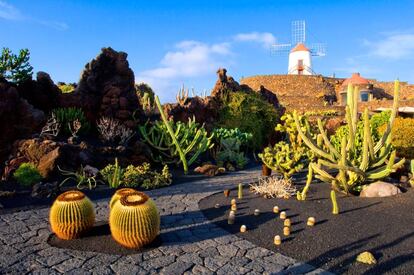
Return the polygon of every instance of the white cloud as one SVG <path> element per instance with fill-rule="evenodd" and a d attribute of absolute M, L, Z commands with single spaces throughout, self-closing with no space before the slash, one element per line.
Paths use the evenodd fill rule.
<path fill-rule="evenodd" d="M 4 1 L 0 1 L 0 19 L 18 21 L 23 21 L 32 22 L 48 27 L 58 30 L 64 30 L 68 29 L 68 25 L 66 23 L 57 21 L 52 21 L 40 19 L 33 18 L 26 16 L 18 9 L 14 6 Z"/>
<path fill-rule="evenodd" d="M 24 18 L 20 11 L 18 9 L 11 5 L 3 1 L 0 1 L 0 17 L 1 19 L 10 20 L 20 20 Z"/>
<path fill-rule="evenodd" d="M 261 33 L 257 32 L 251 32 L 249 33 L 241 33 L 234 36 L 234 40 L 236 41 L 243 42 L 254 42 L 259 43 L 264 47 L 269 49 L 271 45 L 276 43 L 276 40 L 275 36 L 271 33 L 265 32 Z"/>
<path fill-rule="evenodd" d="M 371 49 L 369 55 L 385 58 L 394 59 L 413 58 L 414 52 L 414 33 L 409 33 L 401 34 L 389 33 L 383 40 L 375 41 L 371 41 L 365 40 L 364 45 Z"/>
<path fill-rule="evenodd" d="M 176 90 L 180 83 L 176 83 L 181 79 L 188 78 L 193 78 L 214 74 L 219 67 L 223 67 L 228 64 L 229 58 L 232 54 L 229 43 L 208 44 L 197 41 L 182 41 L 175 45 L 175 49 L 166 53 L 162 59 L 159 67 L 141 72 L 136 77 L 136 82 L 146 82 L 154 89 L 157 94 L 160 94 L 170 99 L 172 95 L 166 95 L 167 92 Z"/>

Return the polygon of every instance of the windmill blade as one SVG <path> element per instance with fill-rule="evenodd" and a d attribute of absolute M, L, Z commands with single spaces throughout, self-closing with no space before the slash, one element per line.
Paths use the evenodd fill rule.
<path fill-rule="evenodd" d="M 271 47 L 271 55 L 274 56 L 279 56 L 284 55 L 288 53 L 292 47 L 292 45 L 290 44 L 273 44 Z"/>
<path fill-rule="evenodd" d="M 292 45 L 296 45 L 299 43 L 305 43 L 306 38 L 305 21 L 303 20 L 295 20 L 297 21 L 292 21 L 292 30 L 291 28 L 292 34 Z"/>
<path fill-rule="evenodd" d="M 312 56 L 326 56 L 326 50 L 327 46 L 326 43 L 313 43 L 309 45 L 309 46 Z"/>

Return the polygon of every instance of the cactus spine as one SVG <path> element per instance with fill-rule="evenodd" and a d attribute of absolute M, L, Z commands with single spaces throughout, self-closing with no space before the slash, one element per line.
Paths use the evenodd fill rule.
<path fill-rule="evenodd" d="M 112 209 L 112 208 L 116 201 L 117 201 L 123 196 L 127 194 L 129 194 L 135 192 L 136 190 L 132 188 L 122 188 L 118 190 L 117 190 L 111 198 L 109 205 L 109 208 Z"/>
<path fill-rule="evenodd" d="M 123 195 L 119 200 L 115 202 L 110 212 L 109 224 L 112 236 L 119 244 L 128 248 L 140 248 L 152 242 L 159 233 L 160 227 L 160 216 L 155 204 L 145 193 L 136 191 L 131 193 Z"/>
<path fill-rule="evenodd" d="M 81 191 L 67 191 L 57 197 L 50 210 L 50 223 L 52 231 L 61 239 L 67 240 L 77 238 L 79 237 L 93 227 L 95 220 L 95 211 L 92 203 Z"/>
<path fill-rule="evenodd" d="M 341 142 L 341 150 L 339 153 L 330 142 L 324 129 L 321 120 L 318 120 L 318 127 L 325 146 L 318 145 L 314 139 L 310 138 L 310 134 L 303 131 L 297 113 L 293 113 L 298 132 L 305 144 L 316 154 L 318 158 L 317 162 L 310 162 L 308 177 L 304 190 L 296 196 L 303 201 L 306 197 L 306 193 L 309 188 L 313 175 L 317 178 L 332 185 L 333 190 L 339 191 L 348 194 L 358 193 L 364 184 L 368 182 L 386 177 L 397 169 L 404 165 L 405 158 L 395 163 L 396 152 L 391 150 L 391 128 L 397 112 L 399 92 L 399 82 L 395 80 L 394 91 L 394 100 L 392 112 L 385 132 L 381 139 L 375 145 L 372 138 L 369 118 L 367 108 L 363 114 L 363 122 L 364 126 L 362 155 L 359 161 L 353 161 L 350 155 L 355 154 L 355 140 L 357 128 L 358 118 L 357 100 L 359 95 L 359 90 L 351 85 L 348 86 L 347 95 L 346 118 L 349 131 L 348 136 L 343 138 Z M 332 176 L 332 171 L 337 174 Z"/>

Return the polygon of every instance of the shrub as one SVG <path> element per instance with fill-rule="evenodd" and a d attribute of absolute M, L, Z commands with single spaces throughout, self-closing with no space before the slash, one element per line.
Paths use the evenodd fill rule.
<path fill-rule="evenodd" d="M 234 164 L 237 168 L 241 169 L 248 163 L 248 159 L 245 156 L 244 152 L 240 152 L 240 147 L 241 143 L 239 139 L 235 138 L 222 138 L 220 141 L 220 149 L 217 153 L 216 158 L 218 166 L 233 167 Z"/>
<path fill-rule="evenodd" d="M 215 144 L 218 144 L 221 140 L 222 139 L 233 138 L 239 141 L 240 142 L 240 146 L 249 146 L 249 142 L 252 140 L 253 136 L 251 133 L 243 132 L 238 128 L 216 128 L 213 130 L 214 140 Z"/>
<path fill-rule="evenodd" d="M 30 57 L 30 53 L 28 49 L 21 49 L 18 55 L 13 54 L 9 48 L 3 48 L 0 57 L 0 77 L 2 77 L 9 81 L 16 83 L 20 83 L 32 78 L 32 74 L 33 68 L 29 62 Z"/>
<path fill-rule="evenodd" d="M 397 155 L 400 157 L 404 157 L 410 159 L 414 159 L 414 118 L 405 118 L 397 117 L 394 122 L 391 133 L 391 143 L 397 151 Z M 379 129 L 379 131 L 382 135 L 386 129 L 386 125 L 383 125 Z"/>
<path fill-rule="evenodd" d="M 97 124 L 97 129 L 103 142 L 116 142 L 122 145 L 127 145 L 128 141 L 132 138 L 135 133 L 132 130 L 125 126 L 119 121 L 115 119 L 107 117 L 102 117 Z"/>
<path fill-rule="evenodd" d="M 252 145 L 253 149 L 258 149 L 267 143 L 269 137 L 274 127 L 277 123 L 279 115 L 276 109 L 259 95 L 255 93 L 239 92 L 230 92 L 223 101 L 223 106 L 219 112 L 219 120 L 216 126 L 228 128 L 238 128 L 244 132 L 251 133 L 253 136 Z"/>
<path fill-rule="evenodd" d="M 151 169 L 150 163 L 144 163 L 138 166 L 130 165 L 125 169 L 119 167 L 116 160 L 115 165 L 110 164 L 100 171 L 100 173 L 105 180 L 109 183 L 110 187 L 115 188 L 121 186 L 133 188 L 138 187 L 142 187 L 146 189 L 150 189 L 157 188 L 170 185 L 172 181 L 172 177 L 170 173 L 167 165 L 166 164 L 160 173 Z"/>
<path fill-rule="evenodd" d="M 24 186 L 30 186 L 41 181 L 42 177 L 39 172 L 35 165 L 31 163 L 22 163 L 14 173 L 13 176 L 19 184 L 23 185 Z"/>
<path fill-rule="evenodd" d="M 75 90 L 75 86 L 72 84 L 60 83 L 62 84 L 58 84 L 58 88 L 60 89 L 62 93 L 71 93 Z"/>
<path fill-rule="evenodd" d="M 85 134 L 89 131 L 90 127 L 90 125 L 86 118 L 84 113 L 82 109 L 74 107 L 70 107 L 68 108 L 59 108 L 52 110 L 53 115 L 56 117 L 57 122 L 61 125 L 61 129 L 63 133 L 68 134 L 72 134 L 73 136 L 73 125 L 80 122 L 80 126 L 79 133 Z"/>

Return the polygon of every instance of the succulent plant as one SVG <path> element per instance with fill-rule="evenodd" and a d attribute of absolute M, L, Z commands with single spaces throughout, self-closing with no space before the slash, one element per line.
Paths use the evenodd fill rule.
<path fill-rule="evenodd" d="M 109 223 L 112 236 L 118 243 L 125 247 L 133 249 L 140 248 L 152 242 L 156 238 L 159 233 L 160 227 L 160 216 L 156 206 L 152 199 L 148 197 L 145 193 L 136 191 L 122 196 L 119 200 L 115 202 L 110 212 Z"/>
<path fill-rule="evenodd" d="M 339 214 L 339 209 L 336 198 L 336 194 L 334 190 L 331 190 L 330 197 L 331 197 L 332 205 L 332 214 Z"/>
<path fill-rule="evenodd" d="M 238 199 L 242 199 L 243 195 L 243 184 L 241 183 L 239 183 L 238 188 Z"/>
<path fill-rule="evenodd" d="M 359 93 L 358 89 L 349 84 L 348 88 L 346 112 L 346 117 L 349 133 L 341 139 L 341 150 L 335 149 L 328 137 L 320 119 L 318 121 L 318 127 L 324 143 L 324 147 L 316 142 L 307 132 L 302 130 L 296 111 L 294 115 L 298 132 L 306 145 L 314 152 L 318 159 L 309 164 L 309 170 L 306 184 L 302 192 L 297 193 L 298 200 L 305 200 L 307 191 L 309 189 L 314 173 L 316 178 L 331 184 L 333 190 L 347 194 L 358 194 L 367 183 L 386 177 L 404 165 L 405 159 L 396 162 L 396 151 L 392 149 L 391 140 L 391 133 L 393 122 L 397 112 L 399 92 L 399 82 L 395 80 L 394 93 L 394 101 L 391 115 L 387 124 L 387 128 L 384 134 L 378 142 L 373 141 L 369 118 L 367 109 L 365 109 L 362 120 L 364 128 L 363 135 L 361 156 L 352 157 L 357 153 L 356 147 L 358 119 L 357 97 Z M 332 200 L 334 205 L 336 200 Z"/>
<path fill-rule="evenodd" d="M 117 190 L 111 198 L 109 205 L 109 208 L 112 209 L 112 208 L 116 201 L 117 201 L 123 196 L 131 193 L 136 192 L 136 190 L 132 188 L 122 188 L 118 190 Z"/>
<path fill-rule="evenodd" d="M 377 262 L 375 258 L 371 252 L 367 251 L 361 253 L 357 256 L 356 261 L 359 262 L 366 264 L 376 264 Z"/>
<path fill-rule="evenodd" d="M 68 191 L 59 195 L 53 204 L 50 211 L 50 223 L 52 231 L 61 239 L 69 240 L 70 239 L 78 238 L 93 227 L 95 220 L 95 212 L 93 204 L 85 194 L 79 191 L 74 190 L 72 191 Z"/>

